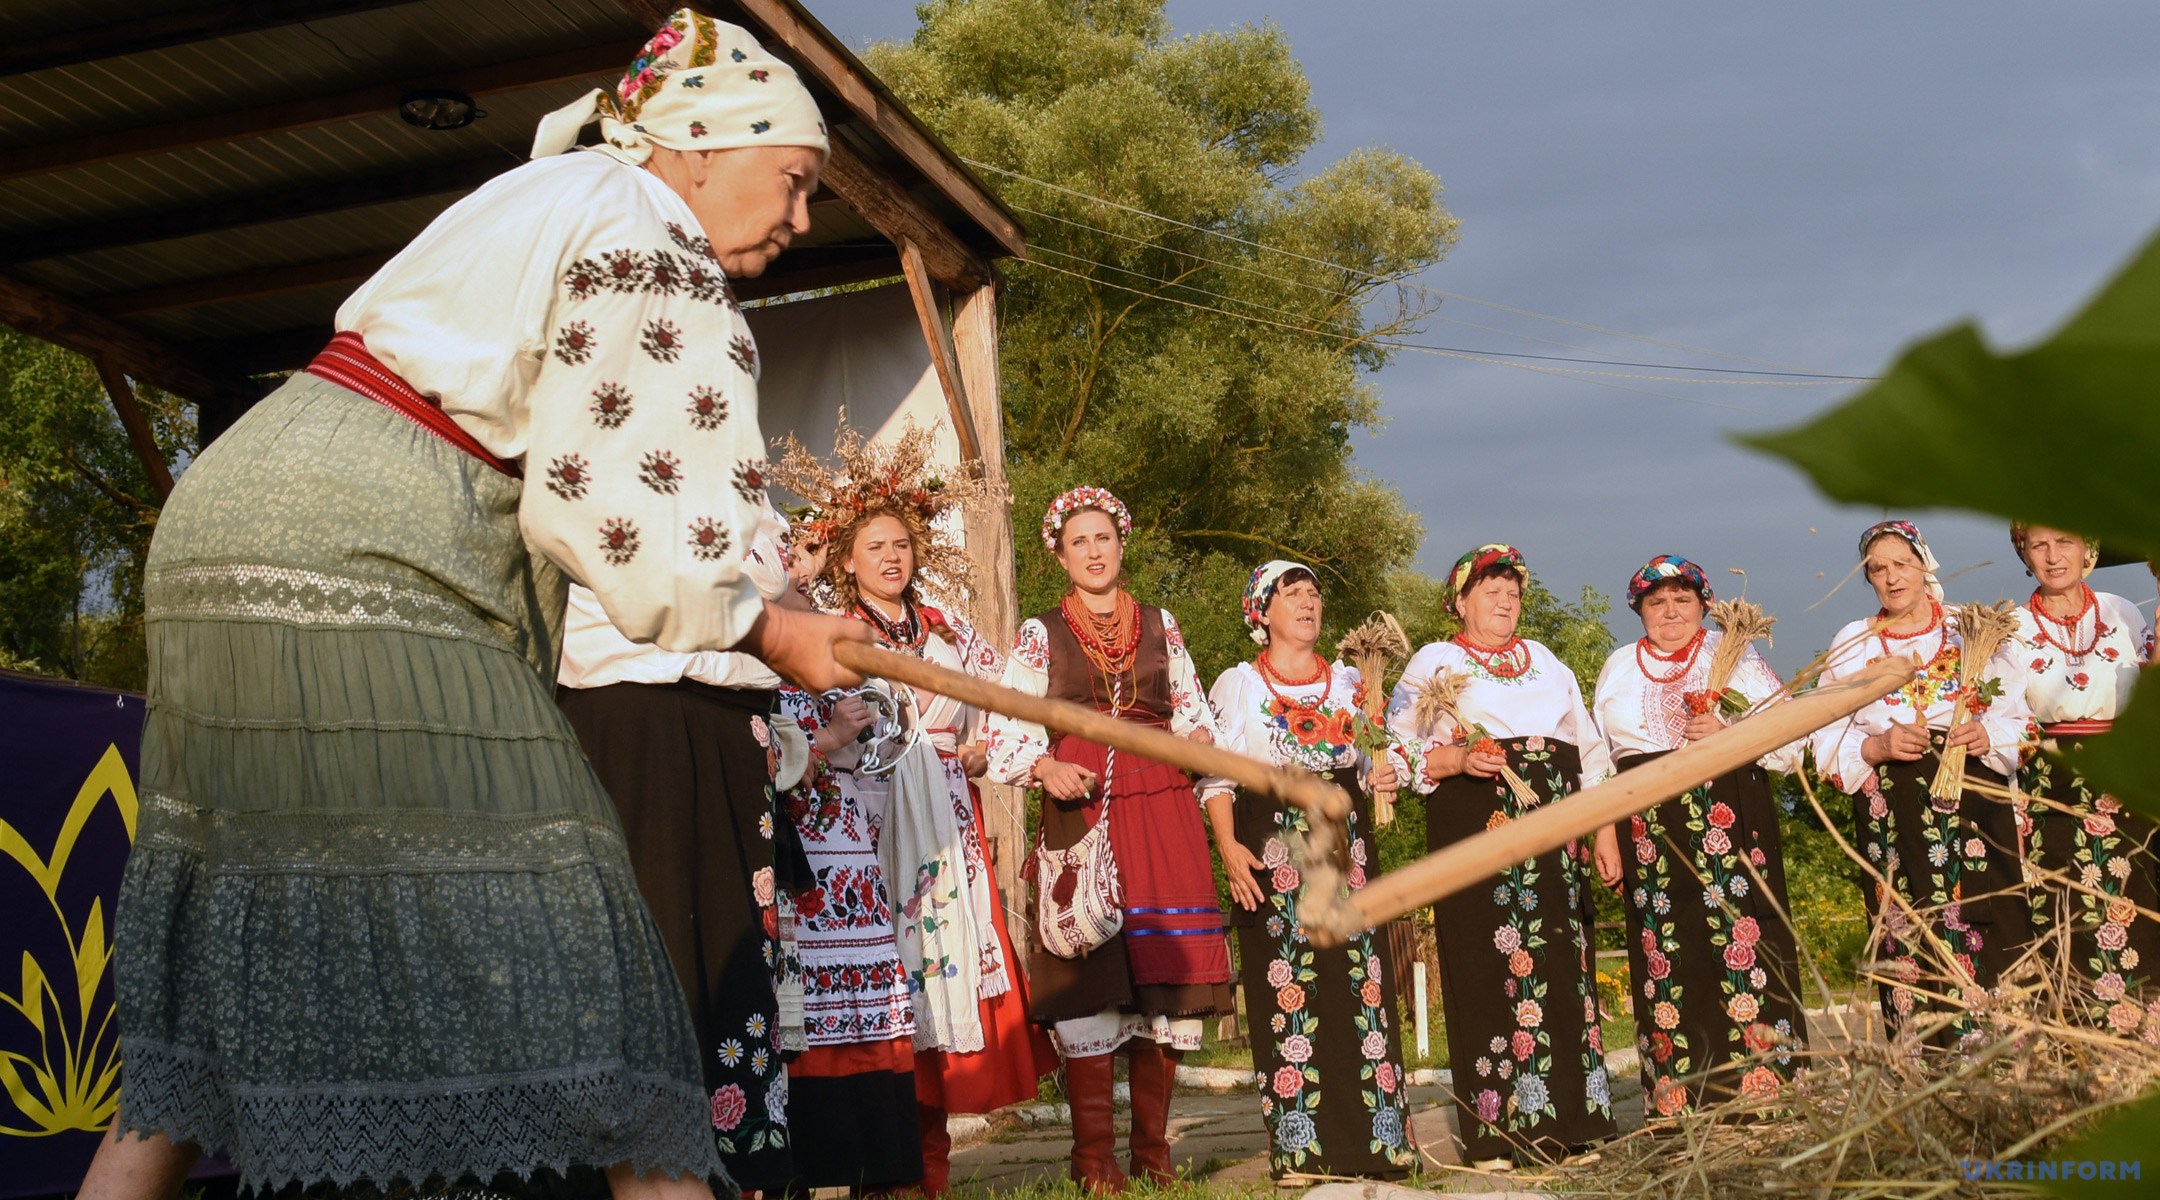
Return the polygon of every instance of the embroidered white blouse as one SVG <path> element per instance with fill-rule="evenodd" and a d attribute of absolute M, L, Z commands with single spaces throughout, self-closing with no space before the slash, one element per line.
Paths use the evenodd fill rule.
<path fill-rule="evenodd" d="M 762 661 L 750 655 L 726 651 L 677 652 L 626 639 L 609 621 L 596 596 L 588 588 L 573 584 L 569 589 L 557 683 L 567 687 L 594 688 L 619 683 L 664 684 L 686 679 L 721 687 L 750 690 L 771 690 L 781 686 L 781 678 Z M 777 599 L 789 585 L 780 550 L 780 536 L 786 532 L 785 520 L 769 510 L 746 557 L 746 574 L 765 599 Z"/>
<path fill-rule="evenodd" d="M 1424 752 L 1434 745 L 1455 743 L 1460 732 L 1445 718 L 1438 729 L 1417 729 L 1411 717 L 1419 685 L 1447 671 L 1469 676 L 1458 703 L 1464 718 L 1498 739 L 1539 736 L 1574 744 L 1581 758 L 1581 785 L 1593 784 L 1612 773 L 1605 742 L 1584 703 L 1579 683 L 1571 670 L 1540 642 L 1524 639 L 1531 663 L 1525 673 L 1512 678 L 1495 677 L 1452 640 L 1432 643 L 1419 650 L 1408 663 L 1391 696 L 1386 716 L 1411 768 L 1411 787 L 1420 794 L 1430 793 L 1438 784 L 1424 776 Z"/>
<path fill-rule="evenodd" d="M 2095 592 L 2096 607 L 2078 618 L 2074 631 L 2057 622 L 2044 627 L 2027 606 L 2019 610 L 2017 639 L 2025 666 L 2025 698 L 2035 720 L 2044 725 L 2076 720 L 2111 720 L 2119 715 L 2137 681 L 2151 629 L 2138 607 L 2118 595 Z M 2074 658 L 2068 649 L 2090 650 Z"/>
<path fill-rule="evenodd" d="M 1050 735 L 1042 725 L 998 714 L 990 714 L 987 730 L 988 777 L 997 782 L 1031 786 L 1034 763 L 1050 751 Z M 1223 742 L 1177 623 L 1168 611 L 1163 609 L 1172 709 L 1169 718 L 1169 731 L 1182 737 L 1197 729 L 1207 729 L 1217 745 Z M 1049 637 L 1041 618 L 1030 618 L 1017 631 L 1013 653 L 1006 658 L 1003 684 L 1036 697 L 1048 693 Z"/>
<path fill-rule="evenodd" d="M 1276 685 L 1272 693 L 1252 662 L 1243 662 L 1223 671 L 1208 694 L 1224 748 L 1277 765 L 1296 765 L 1317 773 L 1348 767 L 1358 768 L 1362 776 L 1371 772 L 1371 759 L 1356 747 L 1357 698 L 1363 693 L 1358 670 L 1340 662 L 1330 664 L 1328 677 L 1301 685 Z M 1200 781 L 1197 788 L 1203 801 L 1214 795 L 1234 793 L 1236 785 L 1227 779 L 1210 775 Z M 1321 701 L 1312 712 L 1277 703 L 1276 694 L 1290 701 Z"/>
<path fill-rule="evenodd" d="M 1849 678 L 1896 652 L 1923 664 L 1913 683 L 1818 731 L 1811 740 L 1817 767 L 1841 790 L 1857 795 L 1874 780 L 1874 769 L 1865 762 L 1860 748 L 1867 737 L 1887 731 L 1893 723 L 1913 724 L 1917 716 L 1936 732 L 1947 730 L 1960 692 L 1959 651 L 1962 643 L 1951 618 L 1955 610 L 1946 605 L 1941 629 L 1907 640 L 1866 633 L 1870 620 L 1851 621 L 1832 639 L 1833 654 L 1820 677 L 1824 684 Z M 1988 663 L 1987 677 L 2001 681 L 2003 695 L 1989 703 L 1979 720 L 1991 744 L 1988 753 L 1977 761 L 2005 776 L 2014 775 L 2029 721 L 2023 666 L 2015 639 L 2007 639 Z"/>
<path fill-rule="evenodd" d="M 763 510 L 756 345 L 688 205 L 650 173 L 601 154 L 576 152 L 529 163 L 490 182 L 446 211 L 342 305 L 335 328 L 360 334 L 370 352 L 499 457 L 524 464 L 520 524 L 528 543 L 590 589 L 613 626 L 630 639 L 684 652 L 726 649 L 740 640 L 758 617 L 764 600 L 746 574 L 744 558 Z"/>
<path fill-rule="evenodd" d="M 1651 657 L 1640 641 L 1631 641 L 1615 650 L 1601 669 L 1594 692 L 1593 717 L 1605 740 L 1608 756 L 1616 761 L 1623 756 L 1673 750 L 1680 746 L 1689 717 L 1686 696 L 1707 689 L 1710 665 L 1724 632 L 1706 628 L 1702 642 L 1680 677 L 1660 682 L 1680 666 Z M 1782 682 L 1753 646 L 1749 647 L 1735 668 L 1727 686 L 1745 696 L 1751 705 L 1759 706 L 1782 690 Z M 1804 738 L 1763 756 L 1757 763 L 1765 769 L 1791 773 L 1799 768 L 1806 742 Z M 1653 678 L 1641 668 L 1645 659 L 1659 678 Z"/>

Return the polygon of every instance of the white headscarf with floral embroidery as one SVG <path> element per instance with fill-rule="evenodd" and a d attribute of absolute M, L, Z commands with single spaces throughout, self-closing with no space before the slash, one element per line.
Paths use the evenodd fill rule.
<path fill-rule="evenodd" d="M 531 154 L 536 160 L 573 149 L 580 130 L 597 118 L 605 144 L 597 149 L 634 166 L 644 163 L 656 146 L 682 151 L 717 150 L 766 145 L 811 147 L 829 154 L 829 135 L 815 102 L 793 69 L 769 54 L 745 29 L 684 8 L 677 10 L 638 54 L 612 94 L 599 88 L 541 119 Z"/>

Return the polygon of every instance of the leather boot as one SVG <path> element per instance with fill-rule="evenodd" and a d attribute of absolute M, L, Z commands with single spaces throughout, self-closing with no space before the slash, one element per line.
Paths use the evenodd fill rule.
<path fill-rule="evenodd" d="M 947 1128 L 947 1114 L 944 1109 L 918 1103 L 918 1121 L 923 1163 L 923 1175 L 918 1187 L 921 1195 L 931 1200 L 937 1200 L 949 1192 L 951 1138 Z"/>
<path fill-rule="evenodd" d="M 1117 1162 L 1113 1096 L 1114 1053 L 1065 1059 L 1066 1086 L 1074 1139 L 1069 1177 L 1094 1195 L 1123 1193 L 1127 1181 Z"/>
<path fill-rule="evenodd" d="M 1181 1053 L 1150 1039 L 1135 1036 L 1128 1043 L 1132 1123 L 1129 1136 L 1130 1176 L 1159 1185 L 1175 1182 L 1176 1172 L 1172 1163 L 1167 1132 L 1168 1113 L 1174 1086 L 1175 1065 Z"/>

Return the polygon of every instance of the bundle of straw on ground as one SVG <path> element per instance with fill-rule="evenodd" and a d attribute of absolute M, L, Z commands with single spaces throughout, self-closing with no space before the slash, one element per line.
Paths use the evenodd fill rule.
<path fill-rule="evenodd" d="M 1969 721 L 1974 714 L 1971 702 L 1985 686 L 1988 663 L 2002 643 L 2017 631 L 2017 607 L 2007 600 L 1990 605 L 1970 604 L 1960 606 L 1955 617 L 1961 639 L 1959 672 L 1960 688 L 1949 728 L 1952 732 Z M 1957 798 L 1964 790 L 1968 752 L 1964 746 L 1945 747 L 1929 794 L 1944 800 Z"/>
<path fill-rule="evenodd" d="M 1468 676 L 1461 672 L 1437 672 L 1427 679 L 1412 685 L 1413 701 L 1411 715 L 1414 727 L 1428 734 L 1438 731 L 1442 717 L 1453 723 L 1466 745 L 1473 746 L 1483 728 L 1465 719 L 1459 709 L 1461 693 L 1468 683 Z M 1539 797 L 1523 778 L 1509 766 L 1503 765 L 1499 773 L 1519 804 L 1527 808 L 1539 803 Z"/>
<path fill-rule="evenodd" d="M 1362 688 L 1362 710 L 1365 727 L 1373 732 L 1373 737 L 1360 739 L 1361 747 L 1372 753 L 1385 743 L 1384 714 L 1388 693 L 1386 674 L 1393 661 L 1409 658 L 1412 649 L 1408 637 L 1395 617 L 1384 611 L 1375 611 L 1366 621 L 1345 635 L 1338 643 L 1338 656 L 1358 671 Z M 1374 819 L 1378 826 L 1385 827 L 1393 821 L 1393 800 L 1374 795 Z"/>
<path fill-rule="evenodd" d="M 1753 1193 L 1902 1197 L 2035 1195 L 2031 1184 L 1986 1177 L 1975 1165 L 2046 1160 L 2160 1080 L 2160 1007 L 2116 1002 L 2105 1023 L 2088 1019 L 2097 986 L 2071 965 L 2070 931 L 2062 926 L 2037 939 L 1991 990 L 1958 985 L 1967 977 L 1944 942 L 1926 933 L 1935 920 L 1892 890 L 1885 896 L 1906 929 L 1918 934 L 1919 976 L 1863 973 L 1863 983 L 1907 985 L 1949 1003 L 1947 1011 L 1915 1012 L 1895 1037 L 1886 1037 L 1872 997 L 1823 1015 L 1793 1077 L 1775 1093 L 1684 1113 L 1603 1145 L 1597 1162 L 1555 1167 L 1550 1180 L 1572 1195 L 1625 1197 L 1723 1197 Z M 1966 1020 L 1974 1031 L 1955 1051 L 1930 1043 L 1931 1034 Z M 1799 959 L 1813 973 L 1814 957 L 1802 936 Z M 1808 803 L 1819 818 L 1830 819 L 1809 788 Z M 1844 852 L 1861 862 L 1848 841 L 1832 832 Z M 1833 994 L 1817 972 L 1817 994 Z"/>

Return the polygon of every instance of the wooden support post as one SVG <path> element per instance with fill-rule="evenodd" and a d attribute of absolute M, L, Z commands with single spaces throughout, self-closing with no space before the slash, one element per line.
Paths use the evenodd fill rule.
<path fill-rule="evenodd" d="M 174 486 L 173 478 L 131 384 L 121 370 L 106 357 L 93 360 L 135 453 L 142 465 L 160 505 L 168 499 Z"/>
<path fill-rule="evenodd" d="M 975 432 L 984 477 L 1003 493 L 1007 485 L 998 347 L 997 290 L 994 282 L 959 296 L 952 331 L 956 358 Z M 1013 526 L 1008 501 L 968 515 L 965 541 L 978 566 L 977 631 L 1008 652 L 1019 627 Z M 995 875 L 1017 932 L 1024 932 L 1027 912 L 1022 877 L 1028 850 L 1024 789 L 1008 785 L 983 785 L 985 833 L 990 838 Z M 1025 937 L 1015 937 L 1015 945 L 1025 944 Z"/>
<path fill-rule="evenodd" d="M 964 463 L 979 464 L 982 458 L 982 450 L 958 365 L 953 341 L 941 308 L 936 288 L 920 251 L 912 241 L 902 240 L 900 245 L 903 270 L 934 367 L 944 394 Z"/>

